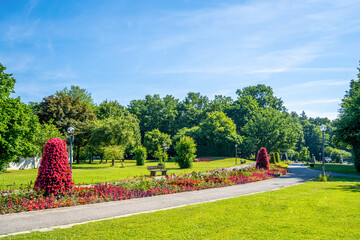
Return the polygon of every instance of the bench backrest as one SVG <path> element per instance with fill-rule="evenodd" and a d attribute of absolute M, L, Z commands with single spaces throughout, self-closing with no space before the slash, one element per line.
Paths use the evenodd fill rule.
<path fill-rule="evenodd" d="M 148 170 L 159 169 L 164 169 L 164 165 L 160 165 L 158 166 L 148 166 L 147 168 Z"/>

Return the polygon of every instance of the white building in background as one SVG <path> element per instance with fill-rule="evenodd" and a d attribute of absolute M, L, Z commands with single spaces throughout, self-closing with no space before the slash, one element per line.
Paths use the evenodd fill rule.
<path fill-rule="evenodd" d="M 9 164 L 9 168 L 6 169 L 8 170 L 14 170 L 31 169 L 40 167 L 41 157 L 32 157 L 30 158 L 20 158 L 19 162 L 17 163 L 12 162 Z"/>

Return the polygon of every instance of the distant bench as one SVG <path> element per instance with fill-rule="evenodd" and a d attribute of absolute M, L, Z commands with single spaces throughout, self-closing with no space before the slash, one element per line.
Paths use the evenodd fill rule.
<path fill-rule="evenodd" d="M 211 159 L 209 158 L 198 158 L 193 160 L 195 161 L 193 162 L 210 162 Z"/>
<path fill-rule="evenodd" d="M 164 170 L 164 165 L 159 165 L 161 166 L 148 166 L 147 168 L 150 172 L 150 176 L 155 176 L 156 174 L 156 172 L 161 172 L 162 174 L 160 175 L 167 176 L 167 171 L 169 170 L 165 169 Z"/>

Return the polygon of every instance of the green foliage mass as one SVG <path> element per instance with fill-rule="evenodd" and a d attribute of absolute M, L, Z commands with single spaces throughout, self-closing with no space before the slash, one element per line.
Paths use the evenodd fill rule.
<path fill-rule="evenodd" d="M 114 166 L 114 161 L 117 160 L 123 160 L 124 158 L 124 146 L 115 145 L 111 145 L 104 148 L 104 158 L 107 159 L 112 160 L 112 166 Z"/>
<path fill-rule="evenodd" d="M 245 138 L 244 144 L 242 146 L 242 151 L 248 155 L 251 153 L 255 152 L 262 147 L 264 147 L 269 151 L 284 151 L 295 146 L 295 144 L 298 139 L 299 135 L 297 131 L 294 123 L 291 116 L 286 112 L 281 113 L 277 110 L 273 108 L 269 107 L 270 108 L 263 108 L 252 116 L 246 124 L 241 130 Z"/>
<path fill-rule="evenodd" d="M 145 160 L 147 159 L 147 153 L 146 148 L 140 145 L 136 147 L 134 151 L 136 163 L 137 166 L 141 166 L 145 164 Z"/>
<path fill-rule="evenodd" d="M 106 119 L 107 118 L 115 118 L 124 116 L 125 112 L 125 108 L 119 104 L 115 99 L 115 101 L 111 101 L 105 100 L 96 108 L 95 112 L 97 119 L 102 120 Z"/>
<path fill-rule="evenodd" d="M 90 145 L 95 147 L 120 146 L 124 148 L 124 150 L 127 148 L 133 149 L 137 145 L 140 143 L 140 133 L 138 120 L 131 115 L 127 115 L 119 118 L 110 118 L 98 121 L 93 124 L 91 132 L 91 137 L 89 141 Z"/>
<path fill-rule="evenodd" d="M 180 168 L 190 168 L 192 167 L 192 163 L 196 157 L 195 152 L 196 154 L 196 146 L 195 142 L 192 138 L 187 136 L 184 136 L 180 138 L 179 142 L 176 143 L 176 145 L 175 149 L 177 153 L 177 156 L 175 157 L 175 161 L 179 164 Z"/>
<path fill-rule="evenodd" d="M 342 101 L 340 111 L 340 118 L 334 123 L 335 129 L 334 134 L 335 132 L 334 141 L 337 145 L 346 144 L 351 145 L 353 149 L 354 159 L 355 166 L 358 172 L 360 172 L 360 68 L 358 68 L 359 72 L 357 76 L 359 78 L 356 80 L 351 80 L 350 85 L 350 89 L 346 93 Z"/>
<path fill-rule="evenodd" d="M 169 134 L 163 133 L 158 129 L 155 129 L 151 131 L 145 133 L 144 139 L 144 143 L 143 143 L 147 150 L 148 154 L 154 157 L 155 153 L 158 149 L 158 146 L 164 147 L 164 143 L 168 148 L 170 146 L 172 142 Z"/>
<path fill-rule="evenodd" d="M 14 86 L 16 81 L 12 76 L 12 74 L 8 74 L 4 72 L 7 69 L 0 63 L 0 171 L 4 170 L 4 169 L 8 163 L 14 161 L 19 157 L 25 157 L 36 154 L 37 148 L 34 143 L 37 130 L 39 126 L 38 119 L 32 112 L 32 111 L 27 105 L 22 103 L 19 98 L 11 98 L 10 94 L 14 92 Z"/>

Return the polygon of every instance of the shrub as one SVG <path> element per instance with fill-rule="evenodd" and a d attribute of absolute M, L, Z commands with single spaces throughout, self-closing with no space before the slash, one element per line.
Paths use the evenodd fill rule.
<path fill-rule="evenodd" d="M 263 169 L 268 170 L 270 169 L 269 160 L 266 148 L 262 147 L 264 148 L 261 148 L 258 154 L 256 164 L 256 168 L 259 169 Z"/>
<path fill-rule="evenodd" d="M 168 158 L 168 156 L 166 152 L 164 150 L 159 144 L 157 148 L 157 149 L 154 153 L 154 157 L 158 159 L 159 159 L 159 161 L 158 165 L 164 165 Z"/>
<path fill-rule="evenodd" d="M 138 148 L 137 146 L 134 152 L 136 161 L 136 163 L 139 167 L 140 166 L 145 164 L 145 161 L 147 157 L 147 153 L 146 148 L 142 146 L 138 146 Z"/>
<path fill-rule="evenodd" d="M 278 152 L 276 152 L 274 153 L 275 157 L 275 163 L 280 163 L 280 156 Z"/>
<path fill-rule="evenodd" d="M 74 184 L 72 180 L 72 173 L 70 167 L 68 163 L 68 157 L 66 145 L 66 142 L 58 138 L 54 138 L 48 140 L 44 148 L 43 155 L 38 172 L 38 175 L 34 186 L 34 190 L 39 191 L 44 191 L 44 194 L 46 195 L 55 194 L 53 195 L 63 194 L 71 190 Z"/>
<path fill-rule="evenodd" d="M 194 160 L 196 156 L 195 154 L 196 150 L 196 145 L 194 141 L 195 140 L 190 137 L 186 136 L 184 136 L 180 138 L 175 147 L 177 154 L 175 161 L 179 164 L 180 168 L 190 168 L 192 167 L 192 163 Z"/>
<path fill-rule="evenodd" d="M 272 152 L 270 155 L 270 163 L 275 164 L 276 164 L 275 153 Z"/>

